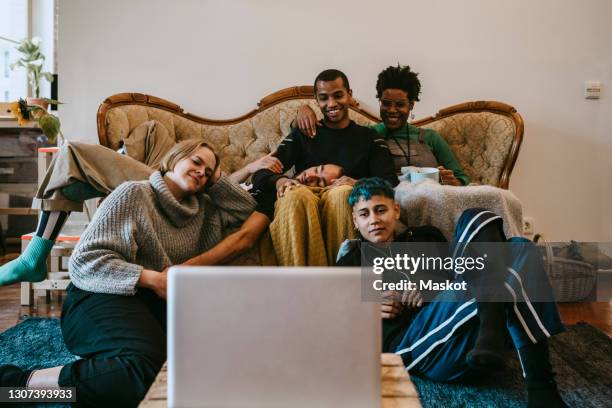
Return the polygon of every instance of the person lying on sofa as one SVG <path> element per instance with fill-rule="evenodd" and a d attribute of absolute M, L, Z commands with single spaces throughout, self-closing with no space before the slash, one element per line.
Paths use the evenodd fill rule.
<path fill-rule="evenodd" d="M 271 192 L 264 192 L 255 188 L 250 191 L 251 195 L 256 199 L 257 205 L 254 211 L 246 220 L 239 229 L 226 237 L 216 246 L 202 254 L 187 261 L 182 265 L 217 265 L 226 264 L 236 257 L 256 246 L 263 233 L 274 218 L 275 206 L 275 195 Z M 342 177 L 344 172 L 342 167 L 332 164 L 309 167 L 293 178 L 297 184 L 319 189 L 331 186 L 334 182 Z M 260 259 L 263 265 L 276 265 L 277 261 L 275 253 L 267 253 L 273 249 L 263 243 L 260 249 Z"/>
<path fill-rule="evenodd" d="M 107 195 L 125 181 L 147 180 L 159 165 L 161 158 L 177 144 L 162 132 L 164 128 L 152 120 L 137 127 L 125 141 L 123 147 L 126 154 L 121 154 L 103 146 L 78 142 L 69 142 L 61 147 L 54 158 L 36 194 L 33 207 L 42 209 L 38 226 L 34 236 L 25 251 L 16 259 L 0 267 L 0 286 L 22 281 L 39 282 L 46 278 L 47 274 L 46 260 L 64 224 L 72 211 L 82 211 L 84 200 Z M 265 168 L 274 173 L 280 172 L 282 167 L 280 161 L 272 153 L 249 164 L 228 177 L 232 182 L 239 183 L 257 170 Z"/>
<path fill-rule="evenodd" d="M 252 175 L 253 186 L 260 190 L 276 192 L 278 197 L 275 210 L 274 220 L 270 225 L 270 232 L 277 259 L 281 265 L 297 265 L 322 266 L 333 264 L 337 250 L 342 240 L 353 235 L 350 219 L 350 210 L 345 201 L 355 180 L 364 177 L 379 176 L 396 185 L 397 181 L 388 149 L 381 138 L 372 130 L 358 125 L 349 119 L 348 112 L 352 92 L 346 74 L 334 69 L 329 69 L 320 73 L 314 81 L 315 97 L 324 118 L 318 137 L 313 139 L 306 136 L 298 129 L 294 129 L 279 145 L 275 155 L 283 165 L 283 173 L 294 167 L 297 173 L 309 167 L 335 163 L 344 169 L 344 175 L 326 189 L 311 189 L 298 186 L 299 182 L 285 174 L 275 174 L 270 170 L 262 169 Z"/>
<path fill-rule="evenodd" d="M 559 395 L 549 359 L 547 338 L 564 330 L 554 302 L 522 302 L 509 303 L 485 301 L 473 292 L 451 291 L 454 301 L 433 301 L 424 305 L 417 290 L 408 293 L 386 292 L 382 303 L 383 333 L 383 351 L 399 354 L 410 373 L 430 380 L 447 382 L 459 379 L 477 370 L 484 371 L 504 368 L 505 362 L 502 352 L 505 337 L 509 335 L 519 355 L 528 390 L 528 407 L 566 407 Z M 369 243 L 382 244 L 392 242 L 427 242 L 446 241 L 440 231 L 431 226 L 411 228 L 396 236 L 396 222 L 399 218 L 399 205 L 394 199 L 394 191 L 388 183 L 378 178 L 369 178 L 357 181 L 348 199 L 353 211 L 353 221 L 361 236 L 359 240 L 345 241 L 339 254 L 338 266 L 360 266 L 362 261 L 362 244 Z M 510 267 L 503 255 L 481 272 L 485 273 L 496 267 L 505 272 L 498 276 L 511 275 L 521 277 L 494 281 L 515 290 L 514 286 L 520 285 L 524 298 L 534 299 L 528 287 L 522 288 L 527 276 L 539 276 L 547 282 L 547 278 L 539 251 L 525 238 L 513 238 L 509 240 L 504 237 L 501 217 L 492 212 L 480 209 L 467 209 L 456 223 L 454 244 L 466 249 L 472 242 L 519 242 Z M 495 260 L 489 255 L 489 261 Z"/>
<path fill-rule="evenodd" d="M 440 180 L 442 184 L 458 186 L 469 184 L 470 180 L 463 170 L 452 151 L 444 139 L 435 130 L 418 128 L 409 124 L 408 120 L 410 113 L 419 97 L 421 90 L 421 84 L 418 78 L 418 73 L 411 71 L 409 66 L 398 66 L 385 68 L 378 76 L 376 87 L 377 97 L 380 103 L 380 115 L 382 123 L 371 126 L 375 131 L 385 139 L 392 155 L 396 173 L 401 175 L 401 168 L 405 166 L 428 167 L 438 167 L 440 171 Z M 299 127 L 303 134 L 314 138 L 321 123 L 308 105 L 303 105 L 298 109 L 298 113 L 293 125 Z"/>
<path fill-rule="evenodd" d="M 201 140 L 190 139 L 177 144 L 162 158 L 159 170 L 151 172 L 147 180 L 123 182 L 102 202 L 92 221 L 82 235 L 70 259 L 69 268 L 71 281 L 63 307 L 61 323 L 64 340 L 69 351 L 82 358 L 64 366 L 35 370 L 24 370 L 14 366 L 0 366 L 0 386 L 42 388 L 75 387 L 79 406 L 138 406 L 166 359 L 166 279 L 168 266 L 183 263 L 212 248 L 219 243 L 228 230 L 243 223 L 253 212 L 257 202 L 245 191 L 220 173 L 220 161 L 211 147 Z"/>

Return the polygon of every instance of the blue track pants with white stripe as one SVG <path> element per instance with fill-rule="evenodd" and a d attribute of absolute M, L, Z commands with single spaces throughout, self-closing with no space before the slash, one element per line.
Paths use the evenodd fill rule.
<path fill-rule="evenodd" d="M 479 330 L 478 307 L 476 299 L 467 294 L 464 299 L 454 302 L 432 302 L 425 305 L 412 319 L 398 344 L 391 351 L 400 355 L 411 374 L 437 381 L 451 381 L 459 378 L 470 371 L 466 363 L 466 355 L 474 347 Z M 523 287 L 524 280 L 536 278 L 547 279 L 541 254 L 529 240 L 522 238 L 511 238 L 506 241 L 512 243 L 512 262 L 507 267 L 508 276 L 504 284 L 516 302 L 507 302 L 505 315 L 508 332 L 516 348 L 545 339 L 564 330 L 555 303 L 551 302 L 529 302 L 529 292 Z M 481 209 L 469 209 L 464 212 L 457 223 L 453 244 L 457 247 L 477 241 L 479 237 L 496 235 L 503 238 L 502 219 L 494 213 Z"/>

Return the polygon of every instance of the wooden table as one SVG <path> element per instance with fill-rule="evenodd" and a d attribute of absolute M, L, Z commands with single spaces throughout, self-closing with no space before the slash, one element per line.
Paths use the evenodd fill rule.
<path fill-rule="evenodd" d="M 408 375 L 401 359 L 398 355 L 392 354 L 381 354 L 382 385 L 381 389 L 382 399 L 382 408 L 421 408 L 417 392 Z M 167 408 L 167 367 L 165 364 L 161 370 L 152 386 L 139 406 L 141 408 Z"/>

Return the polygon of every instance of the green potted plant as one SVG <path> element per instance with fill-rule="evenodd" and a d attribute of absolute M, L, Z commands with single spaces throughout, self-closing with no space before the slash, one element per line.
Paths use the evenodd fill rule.
<path fill-rule="evenodd" d="M 40 85 L 43 78 L 50 83 L 54 80 L 53 75 L 49 72 L 43 72 L 42 68 L 45 58 L 40 49 L 40 44 L 41 40 L 38 37 L 28 38 L 22 40 L 16 48 L 22 55 L 19 59 L 10 65 L 11 69 L 18 67 L 26 68 L 28 81 L 34 94 L 34 98 L 28 98 L 29 105 L 36 105 L 43 106 L 46 110 L 48 102 L 40 98 Z"/>

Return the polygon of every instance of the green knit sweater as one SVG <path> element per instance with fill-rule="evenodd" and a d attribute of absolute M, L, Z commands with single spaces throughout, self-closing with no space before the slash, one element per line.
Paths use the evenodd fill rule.
<path fill-rule="evenodd" d="M 103 201 L 90 224 L 81 237 L 70 258 L 69 270 L 72 283 L 80 289 L 93 292 L 126 295 L 135 295 L 137 282 L 143 269 L 161 271 L 168 266 L 181 263 L 211 248 L 223 238 L 228 229 L 238 226 L 251 214 L 256 204 L 254 199 L 244 190 L 224 176 L 203 194 L 192 196 L 179 203 L 171 193 L 161 174 L 155 171 L 147 181 L 127 182 L 120 185 Z"/>
<path fill-rule="evenodd" d="M 437 132 L 432 129 L 425 129 L 424 141 L 432 152 L 436 159 L 439 165 L 443 166 L 447 169 L 452 170 L 455 177 L 465 185 L 469 184 L 470 180 L 463 170 L 451 149 L 443 138 Z M 405 139 L 410 137 L 410 141 L 418 141 L 419 133 L 419 128 L 408 124 L 399 129 L 390 132 L 382 122 L 371 126 L 374 130 L 386 140 L 395 137 L 399 139 Z"/>

